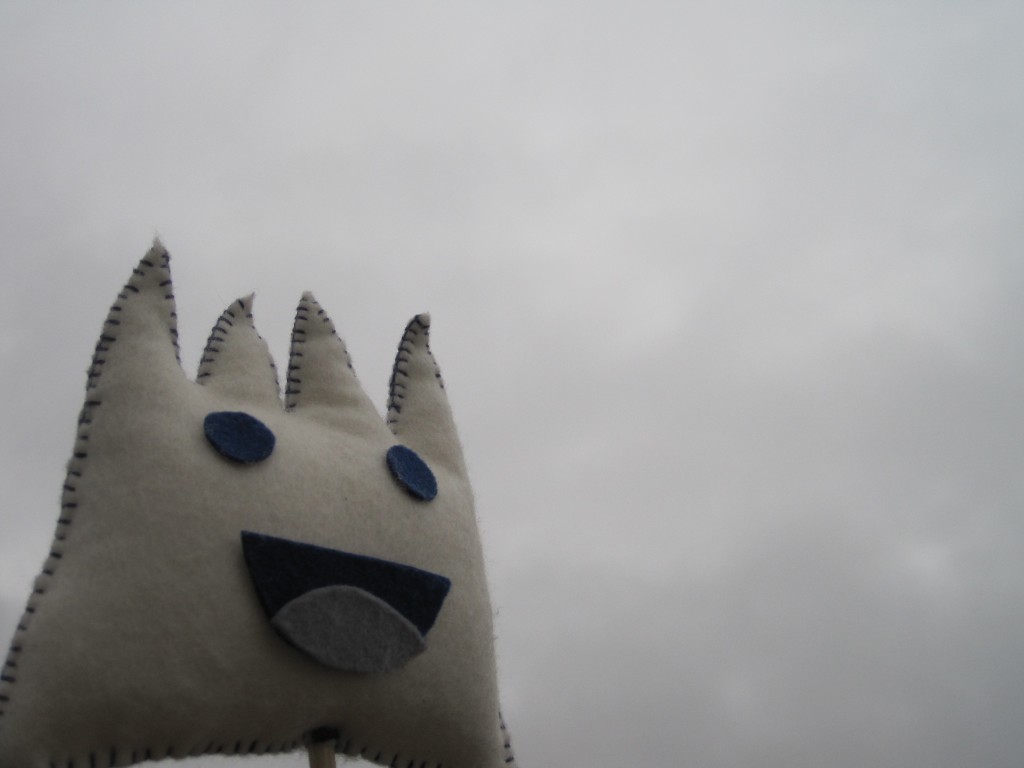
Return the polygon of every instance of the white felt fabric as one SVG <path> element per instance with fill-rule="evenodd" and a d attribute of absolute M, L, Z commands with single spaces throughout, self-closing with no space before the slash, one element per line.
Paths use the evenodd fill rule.
<path fill-rule="evenodd" d="M 184 376 L 178 361 L 167 251 L 155 243 L 114 305 L 97 347 L 53 546 L 12 644 L 0 689 L 0 768 L 122 766 L 148 759 L 215 753 L 241 754 L 293 750 L 318 726 L 339 730 L 338 750 L 387 765 L 491 768 L 512 762 L 498 714 L 491 613 L 471 491 L 448 403 L 428 347 L 425 315 L 411 322 L 399 351 L 387 428 L 356 381 L 343 344 L 311 295 L 302 297 L 286 382 L 287 411 L 280 403 L 269 357 L 250 320 L 251 297 L 233 304 L 214 328 L 196 383 Z M 244 529 L 404 563 L 449 577 L 453 586 L 428 637 L 426 650 L 395 671 L 374 675 L 334 671 L 302 654 L 277 635 L 260 606 L 244 565 L 239 536 Z M 212 411 L 245 411 L 265 423 L 278 439 L 272 456 L 256 465 L 242 466 L 219 455 L 203 438 L 203 418 Z M 386 449 L 400 441 L 417 451 L 432 467 L 439 485 L 438 497 L 428 504 L 414 499 L 396 484 L 385 464 Z"/>

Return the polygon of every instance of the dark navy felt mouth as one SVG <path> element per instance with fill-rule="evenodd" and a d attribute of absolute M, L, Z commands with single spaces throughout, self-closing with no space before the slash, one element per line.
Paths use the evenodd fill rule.
<path fill-rule="evenodd" d="M 360 672 L 382 672 L 401 666 L 426 648 L 424 637 L 434 625 L 452 583 L 446 577 L 404 564 L 243 530 L 241 538 L 245 560 L 260 602 L 272 625 L 292 644 L 317 660 L 336 668 Z"/>

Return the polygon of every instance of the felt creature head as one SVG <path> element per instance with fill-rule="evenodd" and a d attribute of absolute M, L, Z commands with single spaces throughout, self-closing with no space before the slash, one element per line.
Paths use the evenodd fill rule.
<path fill-rule="evenodd" d="M 353 374 L 345 345 L 311 294 L 304 295 L 297 310 L 283 404 L 272 360 L 251 319 L 251 297 L 235 301 L 214 325 L 194 382 L 180 368 L 168 254 L 158 242 L 139 264 L 108 314 L 93 359 L 53 544 L 14 637 L 0 681 L 0 768 L 99 768 L 204 754 L 260 754 L 287 751 L 331 739 L 339 752 L 390 766 L 487 768 L 514 763 L 498 710 L 491 613 L 469 480 L 443 384 L 428 345 L 429 317 L 418 315 L 405 329 L 393 370 L 386 422 L 380 418 Z"/>

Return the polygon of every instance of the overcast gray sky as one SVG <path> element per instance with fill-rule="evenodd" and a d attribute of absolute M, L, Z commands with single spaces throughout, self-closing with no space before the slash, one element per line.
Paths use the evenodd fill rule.
<path fill-rule="evenodd" d="M 0 347 L 6 420 L 0 435 L 0 634 L 9 638 L 48 547 L 90 355 L 107 308 L 156 233 L 172 252 L 185 364 L 193 371 L 208 330 L 229 301 L 256 290 L 256 323 L 281 363 L 300 292 L 312 288 L 347 340 L 362 381 L 383 409 L 389 367 L 406 319 L 426 309 L 434 316 L 432 339 L 466 443 L 490 570 L 504 706 L 522 766 L 686 765 L 713 768 L 1014 767 L 1024 764 L 1024 404 L 1024 86 L 1024 3 L 978 0 L 968 2 L 721 0 L 714 2 L 0 3 Z M 192 760 L 194 766 L 301 766 L 304 757 Z"/>

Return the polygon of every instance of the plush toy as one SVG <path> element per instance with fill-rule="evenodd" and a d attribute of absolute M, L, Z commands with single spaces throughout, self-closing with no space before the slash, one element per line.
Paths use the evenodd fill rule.
<path fill-rule="evenodd" d="M 429 317 L 419 314 L 406 327 L 392 372 L 386 421 L 381 419 L 355 377 L 344 342 L 310 293 L 298 305 L 282 404 L 275 367 L 251 320 L 252 296 L 236 301 L 220 316 L 210 336 L 194 383 L 181 370 L 168 254 L 158 241 L 139 264 L 112 307 L 95 350 L 53 543 L 12 641 L 0 682 L 0 768 L 101 768 L 206 754 L 252 755 L 309 748 L 311 764 L 333 765 L 336 752 L 402 768 L 491 768 L 515 763 L 498 707 L 491 611 L 469 479 L 441 377 L 428 346 Z"/>

